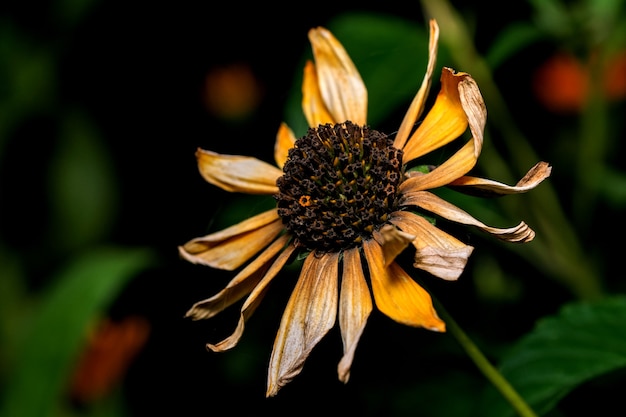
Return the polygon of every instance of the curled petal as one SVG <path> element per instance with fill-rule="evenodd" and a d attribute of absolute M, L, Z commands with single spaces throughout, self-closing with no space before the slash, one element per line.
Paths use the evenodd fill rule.
<path fill-rule="evenodd" d="M 441 165 L 426 174 L 413 176 L 400 185 L 399 192 L 404 192 L 408 189 L 424 190 L 431 189 L 446 185 L 466 174 L 474 167 L 482 149 L 484 128 L 487 114 L 484 102 L 475 81 L 468 74 L 461 73 L 452 75 L 458 78 L 458 84 L 459 100 L 473 136 L 471 140 Z"/>
<path fill-rule="evenodd" d="M 385 262 L 385 266 L 389 266 L 395 259 L 416 237 L 416 236 L 410 234 L 402 231 L 392 225 L 386 224 L 378 231 L 374 233 L 375 240 L 381 245 Z"/>
<path fill-rule="evenodd" d="M 430 90 L 433 72 L 436 61 L 439 32 L 439 28 L 435 20 L 431 18 L 430 23 L 429 56 L 427 66 L 427 70 L 422 82 L 420 88 L 413 99 L 405 115 L 394 141 L 394 147 L 401 149 L 404 147 L 410 133 L 419 117 L 420 117 L 423 111 L 426 98 Z"/>
<path fill-rule="evenodd" d="M 179 247 L 179 255 L 190 262 L 205 265 L 220 269 L 233 270 L 240 266 L 275 239 L 284 229 L 282 222 L 277 213 L 277 209 L 272 209 L 254 216 L 246 220 L 222 230 L 205 236 L 193 239 Z"/>
<path fill-rule="evenodd" d="M 366 88 L 358 71 L 342 45 L 327 29 L 319 27 L 309 30 L 309 39 L 311 43 L 319 82 L 319 89 L 324 102 L 334 121 L 341 123 L 348 120 L 358 125 L 366 125 L 368 100 Z"/>
<path fill-rule="evenodd" d="M 327 108 L 321 93 L 315 66 L 312 61 L 307 61 L 304 70 L 302 90 L 302 106 L 305 117 L 310 127 L 316 127 L 328 123 L 334 124 L 335 120 Z"/>
<path fill-rule="evenodd" d="M 278 192 L 276 181 L 283 173 L 280 169 L 258 159 L 251 157 L 235 155 L 226 155 L 217 153 L 199 148 L 196 152 L 196 156 L 200 173 L 206 181 L 223 189 L 230 192 L 238 192 L 250 194 L 259 194 L 272 195 Z"/>
<path fill-rule="evenodd" d="M 463 109 L 467 116 L 469 127 L 472 134 L 472 142 L 474 146 L 474 155 L 477 160 L 481 152 L 483 144 L 484 130 L 486 123 L 487 112 L 484 100 L 476 82 L 470 76 L 466 76 L 458 83 L 459 95 Z"/>
<path fill-rule="evenodd" d="M 437 315 L 432 303 L 430 295 L 420 286 L 395 262 L 391 263 L 389 267 L 385 267 L 383 258 L 382 249 L 375 240 L 366 240 L 363 245 L 364 252 L 369 268 L 373 294 L 376 306 L 381 312 L 399 323 L 416 327 L 422 327 L 435 331 L 445 331 L 445 323 Z"/>
<path fill-rule="evenodd" d="M 215 295 L 207 299 L 195 303 L 188 311 L 185 316 L 194 320 L 207 319 L 212 317 L 239 300 L 251 291 L 259 282 L 278 253 L 283 250 L 290 237 L 289 235 L 283 235 L 275 241 L 255 259 L 243 269 L 229 282 L 225 288 Z"/>
<path fill-rule="evenodd" d="M 526 223 L 520 222 L 517 226 L 510 228 L 498 228 L 487 226 L 456 206 L 429 192 L 418 192 L 403 195 L 402 204 L 415 205 L 449 220 L 459 223 L 474 226 L 484 231 L 493 235 L 499 239 L 509 242 L 524 243 L 533 240 L 535 233 Z"/>
<path fill-rule="evenodd" d="M 289 245 L 282 251 L 271 266 L 267 271 L 260 282 L 254 288 L 245 302 L 242 307 L 239 321 L 235 331 L 227 338 L 216 344 L 207 344 L 207 348 L 215 352 L 222 352 L 230 349 L 236 346 L 242 336 L 246 322 L 252 315 L 266 294 L 269 284 L 286 263 L 295 249 L 295 245 Z"/>
<path fill-rule="evenodd" d="M 336 319 L 338 303 L 338 275 L 339 253 L 318 254 L 312 251 L 305 259 L 300 276 L 286 307 L 275 341 L 270 361 L 266 396 L 270 397 L 276 395 L 279 389 L 285 385 L 301 372 L 306 359 L 315 346 L 334 325 Z"/>
<path fill-rule="evenodd" d="M 526 174 L 515 186 L 511 186 L 498 182 L 486 179 L 468 176 L 464 176 L 450 183 L 449 186 L 453 187 L 461 192 L 472 195 L 477 195 L 485 197 L 497 196 L 522 193 L 526 192 L 534 188 L 551 175 L 551 166 L 545 162 L 539 162 L 529 170 Z"/>
<path fill-rule="evenodd" d="M 399 228 L 415 235 L 417 239 L 413 239 L 413 244 L 416 249 L 414 267 L 427 271 L 437 277 L 447 280 L 456 280 L 461 275 L 474 248 L 469 246 L 434 226 L 423 217 L 406 211 L 400 211 L 392 214 L 390 221 Z"/>
<path fill-rule="evenodd" d="M 349 381 L 351 365 L 357 345 L 365 327 L 368 318 L 373 308 L 370 292 L 365 279 L 358 249 L 350 249 L 343 252 L 343 267 L 340 296 L 339 313 L 339 321 L 342 337 L 344 354 L 338 365 L 338 374 L 340 381 L 345 383 Z"/>
<path fill-rule="evenodd" d="M 276 139 L 274 150 L 274 156 L 278 167 L 282 169 L 287 159 L 289 149 L 293 148 L 296 140 L 295 136 L 292 130 L 285 123 L 281 123 Z"/>

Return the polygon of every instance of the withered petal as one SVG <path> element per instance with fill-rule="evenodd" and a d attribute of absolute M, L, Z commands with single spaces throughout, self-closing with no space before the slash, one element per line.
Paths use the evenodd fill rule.
<path fill-rule="evenodd" d="M 458 99 L 471 132 L 473 137 L 460 149 L 442 164 L 438 166 L 428 173 L 411 177 L 402 183 L 399 188 L 400 193 L 405 193 L 408 189 L 417 190 L 432 189 L 446 185 L 464 175 L 474 167 L 482 149 L 484 128 L 487 114 L 485 105 L 479 90 L 475 82 L 468 74 L 458 73 L 450 76 L 461 78 L 453 78 L 458 84 Z M 459 125 L 458 113 L 457 117 L 450 127 L 441 126 L 440 129 L 452 129 L 452 125 Z M 426 139 L 443 145 L 442 138 L 430 138 Z M 412 138 L 406 146 L 411 145 Z M 417 141 L 413 143 L 421 143 Z"/>
<path fill-rule="evenodd" d="M 456 280 L 461 275 L 472 252 L 473 248 L 436 227 L 423 217 L 406 211 L 398 211 L 391 214 L 390 221 L 399 228 L 415 235 L 416 239 L 412 242 L 416 250 L 414 262 L 414 267 L 427 271 L 437 277 L 447 280 Z"/>
<path fill-rule="evenodd" d="M 381 245 L 385 262 L 385 266 L 389 266 L 401 252 L 407 248 L 416 237 L 416 236 L 405 232 L 389 224 L 385 224 L 380 230 L 373 233 L 374 239 Z"/>
<path fill-rule="evenodd" d="M 288 245 L 279 255 L 258 284 L 254 288 L 244 303 L 242 307 L 239 321 L 234 332 L 227 338 L 216 344 L 207 344 L 207 348 L 215 352 L 222 352 L 230 349 L 236 346 L 243 334 L 245 324 L 252 315 L 261 302 L 266 293 L 270 283 L 287 262 L 295 249 L 295 245 Z"/>
<path fill-rule="evenodd" d="M 270 397 L 276 395 L 279 389 L 288 383 L 301 372 L 305 361 L 314 347 L 334 325 L 336 319 L 338 304 L 338 287 L 339 253 L 318 254 L 312 251 L 305 259 L 300 276 L 285 309 L 274 344 L 269 367 L 266 396 Z"/>
<path fill-rule="evenodd" d="M 459 85 L 463 79 L 470 76 L 464 73 L 455 74 L 450 68 L 444 68 L 440 77 L 441 87 L 434 104 L 418 127 L 403 148 L 404 154 L 403 158 L 404 162 L 408 162 L 441 147 L 459 137 L 467 129 L 468 119 L 460 98 Z"/>
<path fill-rule="evenodd" d="M 205 265 L 220 269 L 233 270 L 240 266 L 276 238 L 284 229 L 282 222 L 277 213 L 277 209 L 271 209 L 220 231 L 202 237 L 194 238 L 178 248 L 180 256 L 192 263 Z"/>
<path fill-rule="evenodd" d="M 195 303 L 187 312 L 185 316 L 194 320 L 207 319 L 212 317 L 238 301 L 252 290 L 259 282 L 278 253 L 284 250 L 286 243 L 290 240 L 290 235 L 286 234 L 279 237 L 266 249 L 256 258 L 236 275 L 227 285 L 223 290 L 211 297 Z"/>
<path fill-rule="evenodd" d="M 368 264 L 375 304 L 381 312 L 399 323 L 416 327 L 423 327 L 430 330 L 444 332 L 445 324 L 437 315 L 432 303 L 430 295 L 409 276 L 396 262 L 391 263 L 389 267 L 385 267 L 383 258 L 382 249 L 375 240 L 368 240 L 363 243 L 364 253 Z"/>
<path fill-rule="evenodd" d="M 544 180 L 550 176 L 552 167 L 546 162 L 542 161 L 533 166 L 515 186 L 511 186 L 495 181 L 487 179 L 469 176 L 464 176 L 451 182 L 448 186 L 453 187 L 457 191 L 472 195 L 476 195 L 486 197 L 495 197 L 505 195 L 524 193 L 536 187 Z"/>
<path fill-rule="evenodd" d="M 459 223 L 474 226 L 484 231 L 493 235 L 499 239 L 509 242 L 524 243 L 533 240 L 535 233 L 526 223 L 520 222 L 517 226 L 509 228 L 497 228 L 488 226 L 478 220 L 463 210 L 430 192 L 419 191 L 403 196 L 403 204 L 408 204 L 415 205 L 449 220 Z"/>
<path fill-rule="evenodd" d="M 401 149 L 405 146 L 407 140 L 416 122 L 423 112 L 426 98 L 430 90 L 437 54 L 439 32 L 439 28 L 435 20 L 431 19 L 429 23 L 430 28 L 429 47 L 429 53 L 426 73 L 419 89 L 412 101 L 405 115 L 394 140 L 394 147 Z"/>
<path fill-rule="evenodd" d="M 367 120 L 368 94 L 364 83 L 354 64 L 342 45 L 331 32 L 321 26 L 310 30 L 309 35 L 316 67 L 320 92 L 326 107 L 335 122 L 351 121 L 358 125 L 365 125 Z"/>
<path fill-rule="evenodd" d="M 198 148 L 196 152 L 196 156 L 200 173 L 206 181 L 221 188 L 226 191 L 253 194 L 273 195 L 278 192 L 276 181 L 283 173 L 280 169 L 256 158 L 246 156 L 221 154 L 207 150 Z"/>
<path fill-rule="evenodd" d="M 338 365 L 338 372 L 339 380 L 346 384 L 349 380 L 351 367 L 357 345 L 365 327 L 368 318 L 373 308 L 371 296 L 363 271 L 361 260 L 358 249 L 348 249 L 343 252 L 343 267 L 340 296 L 339 313 L 339 321 L 343 344 L 343 356 Z"/>

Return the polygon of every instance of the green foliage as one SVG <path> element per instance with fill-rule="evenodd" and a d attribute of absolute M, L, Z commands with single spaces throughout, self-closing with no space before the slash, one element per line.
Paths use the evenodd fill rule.
<path fill-rule="evenodd" d="M 613 297 L 594 303 L 572 303 L 564 306 L 558 315 L 542 318 L 533 330 L 516 343 L 500 362 L 500 370 L 502 374 L 540 415 L 544 415 L 554 408 L 559 401 L 575 388 L 582 384 L 607 373 L 626 367 L 626 297 Z M 503 417 L 515 415 L 509 404 L 491 387 L 484 395 L 479 415 L 487 417 Z"/>
<path fill-rule="evenodd" d="M 62 405 L 60 400 L 65 392 L 75 359 L 85 340 L 87 330 L 117 296 L 124 285 L 138 273 L 156 262 L 150 250 L 138 248 L 106 247 L 89 251 L 73 260 L 52 282 L 51 288 L 42 294 L 42 302 L 33 320 L 27 336 L 19 350 L 9 377 L 11 383 L 5 391 L 0 414 L 4 416 L 39 417 L 48 415 Z"/>
<path fill-rule="evenodd" d="M 528 22 L 516 22 L 510 24 L 496 37 L 491 45 L 489 50 L 485 57 L 486 61 L 493 70 L 497 70 L 499 66 L 505 62 L 523 49 L 544 37 L 544 33 L 534 25 Z"/>

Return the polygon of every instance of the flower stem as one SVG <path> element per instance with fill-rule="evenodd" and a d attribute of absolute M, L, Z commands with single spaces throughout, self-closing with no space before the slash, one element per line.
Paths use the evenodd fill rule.
<path fill-rule="evenodd" d="M 519 394 L 515 389 L 489 361 L 480 350 L 445 309 L 438 300 L 433 297 L 436 307 L 437 312 L 446 323 L 448 329 L 483 374 L 494 386 L 521 417 L 537 417 L 537 415 Z"/>

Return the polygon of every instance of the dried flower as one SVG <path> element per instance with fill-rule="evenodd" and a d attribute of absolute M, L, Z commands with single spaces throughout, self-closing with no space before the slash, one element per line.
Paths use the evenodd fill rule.
<path fill-rule="evenodd" d="M 285 123 L 280 126 L 275 146 L 276 167 L 253 157 L 219 154 L 199 148 L 196 154 L 201 174 L 207 181 L 228 191 L 276 196 L 277 207 L 220 231 L 191 240 L 179 248 L 181 256 L 191 262 L 231 271 L 245 265 L 224 289 L 212 297 L 196 303 L 186 314 L 193 319 L 208 319 L 244 297 L 239 323 L 233 334 L 217 344 L 207 344 L 212 351 L 225 351 L 235 346 L 241 338 L 245 324 L 260 303 L 274 277 L 296 253 L 306 253 L 300 275 L 286 307 L 271 355 L 266 396 L 271 396 L 300 373 L 307 356 L 338 319 L 345 352 L 338 365 L 339 380 L 347 383 L 355 350 L 373 307 L 401 324 L 445 332 L 445 324 L 437 315 L 429 295 L 394 259 L 411 245 L 414 250 L 414 266 L 444 280 L 456 280 L 462 272 L 473 248 L 435 226 L 417 211 L 425 211 L 445 219 L 476 227 L 508 242 L 528 242 L 535 234 L 523 221 L 514 227 L 502 229 L 488 226 L 428 190 L 446 186 L 496 195 L 522 193 L 532 189 L 549 176 L 551 168 L 545 161 L 537 164 L 514 186 L 466 175 L 475 165 L 482 149 L 486 110 L 480 91 L 470 75 L 444 67 L 441 77 L 441 89 L 433 106 L 415 129 L 428 95 L 437 52 L 438 25 L 431 20 L 427 73 L 394 139 L 367 126 L 367 90 L 355 66 L 341 44 L 327 29 L 319 27 L 309 31 L 315 62 L 306 62 L 303 83 L 303 110 L 310 128 L 299 140 Z M 414 170 L 417 159 L 460 138 L 469 128 L 472 137 L 440 166 Z"/>

